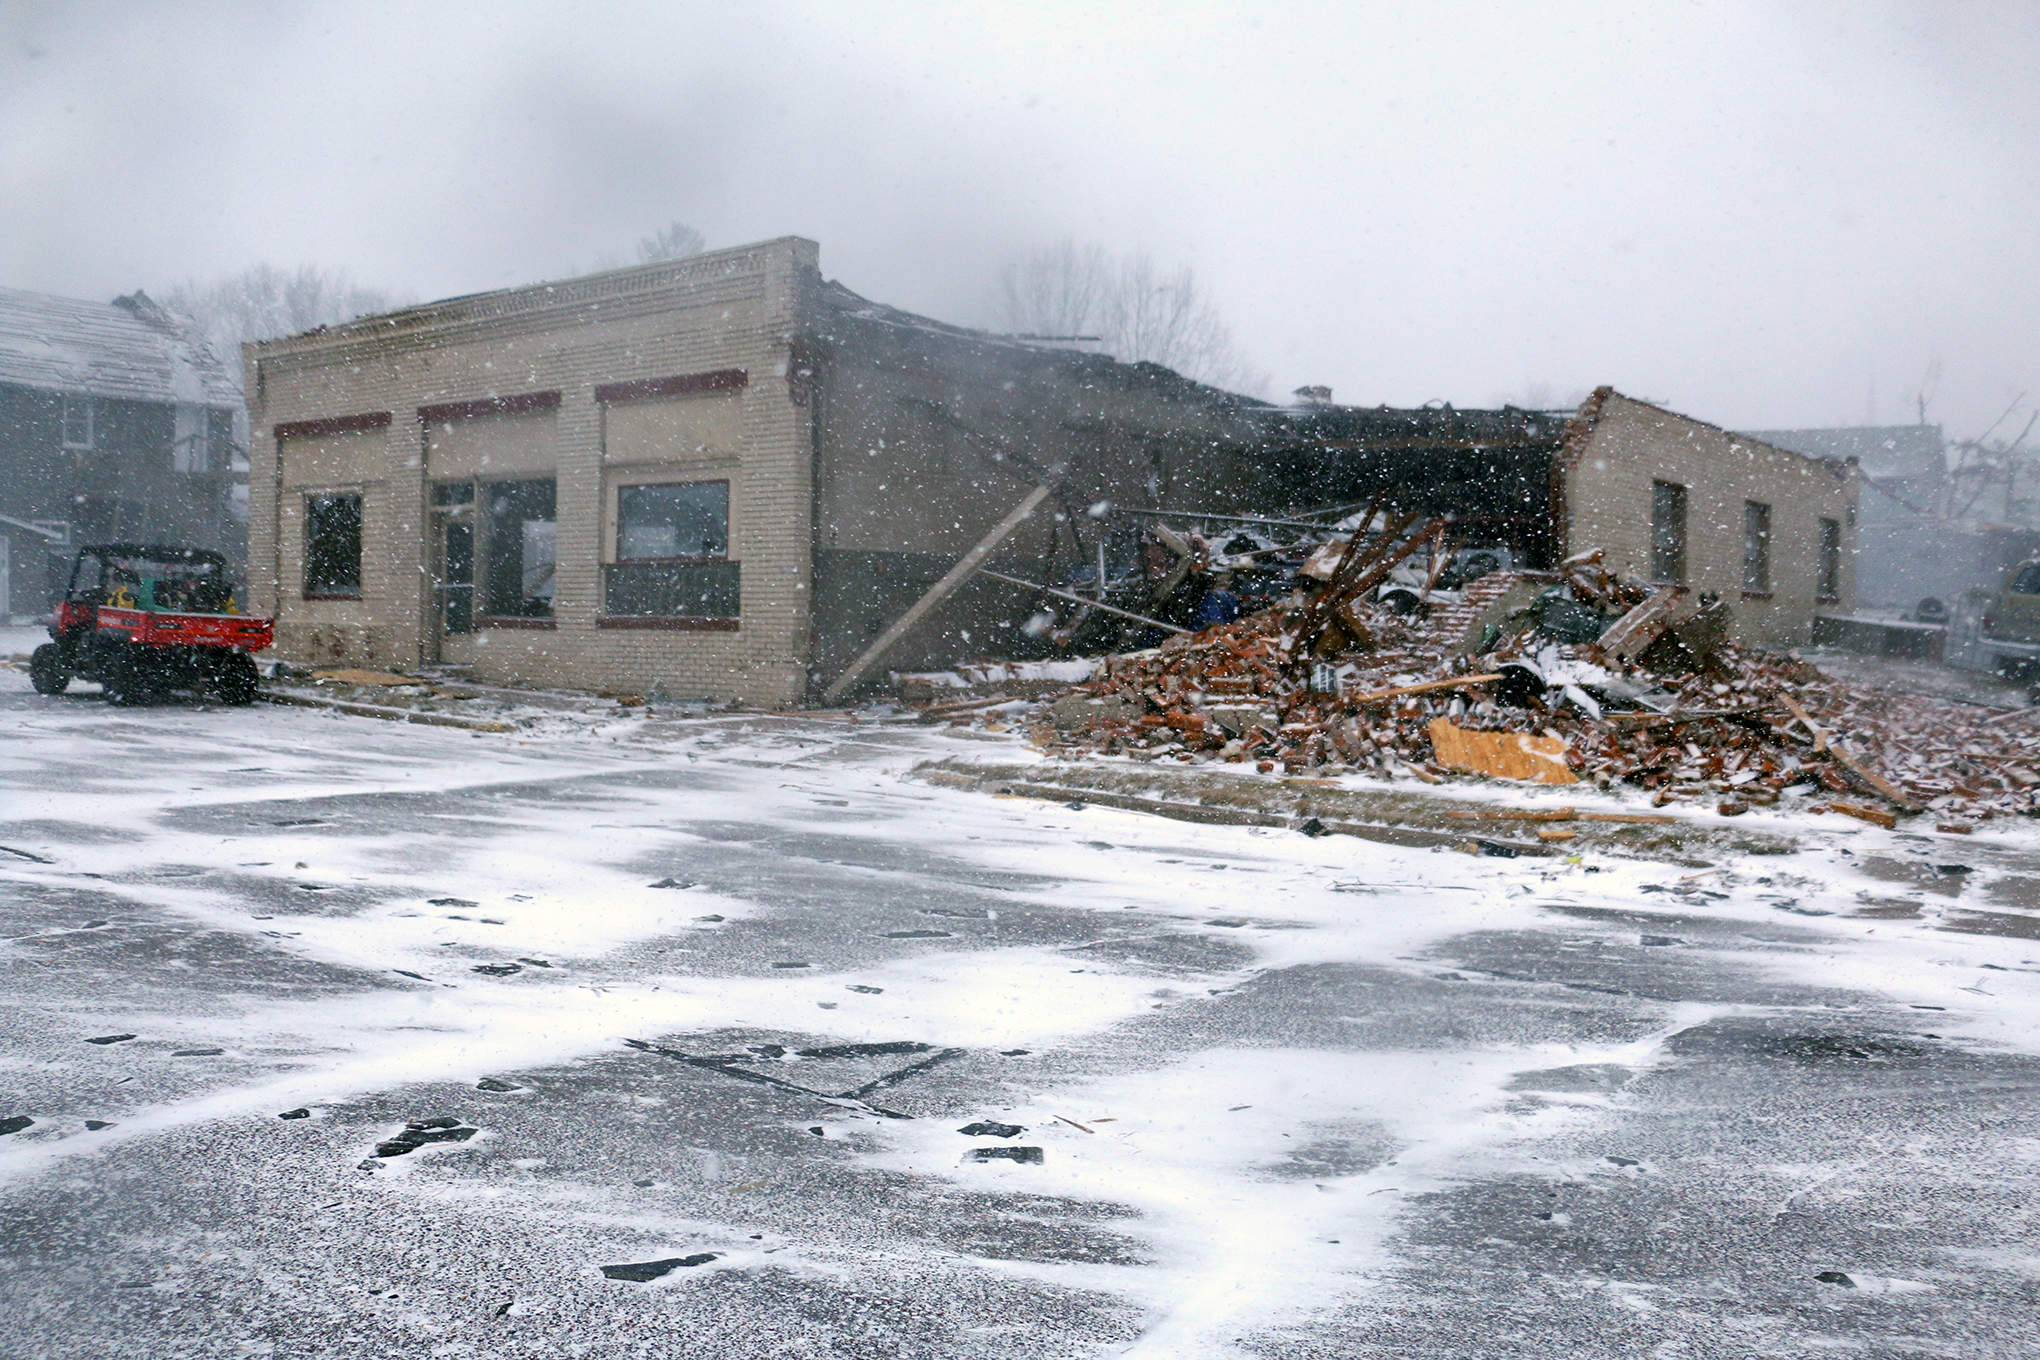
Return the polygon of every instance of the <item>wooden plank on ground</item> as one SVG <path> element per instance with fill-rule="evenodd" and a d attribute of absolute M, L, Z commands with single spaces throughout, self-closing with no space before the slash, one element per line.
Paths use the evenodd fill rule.
<path fill-rule="evenodd" d="M 1566 743 L 1560 738 L 1517 733 L 1493 733 L 1464 730 L 1444 718 L 1437 718 L 1426 727 L 1438 762 L 1451 769 L 1509 779 L 1558 785 L 1577 783 L 1578 779 L 1565 761 Z"/>
<path fill-rule="evenodd" d="M 1396 687 L 1354 696 L 1351 703 L 1369 703 L 1438 690 L 1466 687 L 1502 679 L 1501 673 L 1487 673 L 1463 677 L 1443 679 Z"/>

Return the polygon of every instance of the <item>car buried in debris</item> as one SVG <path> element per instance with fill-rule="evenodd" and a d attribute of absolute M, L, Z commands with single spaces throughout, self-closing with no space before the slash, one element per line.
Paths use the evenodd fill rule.
<path fill-rule="evenodd" d="M 50 625 L 52 641 L 37 647 L 30 660 L 33 688 L 45 695 L 61 694 L 75 678 L 98 682 L 110 703 L 136 705 L 178 691 L 210 692 L 228 704 L 252 703 L 261 680 L 251 654 L 272 644 L 272 619 L 240 615 L 235 607 L 227 559 L 212 551 L 160 545 L 104 544 L 80 549 L 69 582 Z"/>

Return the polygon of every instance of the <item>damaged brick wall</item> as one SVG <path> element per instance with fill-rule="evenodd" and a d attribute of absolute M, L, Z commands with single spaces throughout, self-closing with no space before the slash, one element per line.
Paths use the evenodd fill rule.
<path fill-rule="evenodd" d="M 1857 475 L 1853 465 L 1807 457 L 1602 389 L 1584 408 L 1561 473 L 1568 552 L 1591 546 L 1607 549 L 1609 567 L 1619 575 L 1651 579 L 1653 481 L 1686 487 L 1686 584 L 1735 605 L 1734 640 L 1779 648 L 1808 645 L 1816 611 L 1845 611 L 1853 595 Z M 1745 503 L 1769 507 L 1769 589 L 1745 589 Z M 1840 527 L 1838 589 L 1830 600 L 1819 595 L 1822 519 Z"/>

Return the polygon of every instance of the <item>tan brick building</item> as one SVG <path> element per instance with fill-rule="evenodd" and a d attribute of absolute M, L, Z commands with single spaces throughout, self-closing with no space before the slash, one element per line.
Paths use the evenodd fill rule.
<path fill-rule="evenodd" d="M 1809 644 L 1816 612 L 1846 612 L 1854 592 L 1858 471 L 1854 461 L 1795 453 L 1601 388 L 1576 411 L 1360 408 L 1318 403 L 1249 413 L 1262 427 L 1267 471 L 1286 499 L 1298 503 L 1350 502 L 1386 489 L 1398 505 L 1453 516 L 1459 546 L 1497 549 L 1518 567 L 1549 569 L 1571 554 L 1603 548 L 1616 572 L 1645 580 L 1681 583 L 1730 603 L 1736 640 L 1777 648 Z"/>
<path fill-rule="evenodd" d="M 1679 581 L 1734 606 L 1734 639 L 1775 648 L 1807 645 L 1817 611 L 1845 610 L 1854 593 L 1858 468 L 1852 460 L 1811 458 L 1601 388 L 1569 424 L 1558 470 L 1554 511 L 1568 552 L 1604 548 L 1615 571 L 1655 581 Z"/>
<path fill-rule="evenodd" d="M 1094 500 L 1225 510 L 1256 500 L 1239 400 L 1161 369 L 961 330 L 874 304 L 820 277 L 815 243 L 789 238 L 679 260 L 451 300 L 245 348 L 252 426 L 250 582 L 257 609 L 276 614 L 279 655 L 308 664 L 469 665 L 480 679 L 793 704 L 815 694 L 1036 484 L 1056 492 L 1000 552 L 1009 572 L 1043 582 L 1096 549 L 1082 510 Z M 894 651 L 892 666 L 1020 651 L 1028 591 L 977 577 Z"/>

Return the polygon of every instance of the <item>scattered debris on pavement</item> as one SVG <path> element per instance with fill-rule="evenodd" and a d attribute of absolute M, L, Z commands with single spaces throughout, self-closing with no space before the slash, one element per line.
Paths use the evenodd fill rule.
<path fill-rule="evenodd" d="M 981 1147 L 970 1149 L 966 1155 L 966 1161 L 981 1163 L 1007 1161 L 1022 1164 L 1043 1164 L 1045 1159 L 1044 1149 L 1034 1146 L 1005 1146 L 1001 1147 Z"/>
<path fill-rule="evenodd" d="M 654 1261 L 600 1266 L 601 1274 L 610 1279 L 641 1283 L 658 1279 L 677 1269 L 696 1267 L 719 1259 L 722 1253 L 704 1252 L 680 1258 L 670 1258 Z"/>
<path fill-rule="evenodd" d="M 405 1155 L 424 1145 L 453 1142 L 464 1142 L 481 1132 L 478 1128 L 466 1125 L 458 1118 L 451 1116 L 439 1116 L 407 1123 L 405 1130 L 377 1144 L 374 1155 L 380 1159 Z"/>
<path fill-rule="evenodd" d="M 930 703 L 923 711 L 953 724 L 1024 725 L 1032 744 L 1052 756 L 1246 764 L 1262 773 L 1406 776 L 1434 784 L 1455 776 L 1646 790 L 1658 806 L 1695 802 L 1731 817 L 1802 797 L 1806 807 L 1885 825 L 1930 810 L 1954 827 L 1995 816 L 2040 813 L 2040 723 L 1947 698 L 1879 693 L 1826 676 L 1803 658 L 1728 643 L 1730 605 L 1680 588 L 1617 578 L 1598 550 L 1566 559 L 1554 573 L 1496 569 L 1449 592 L 1383 584 L 1412 575 L 1406 560 L 1428 542 L 1436 559 L 1443 523 L 1383 512 L 1324 540 L 1297 574 L 1298 589 L 1259 612 L 1165 639 L 1151 648 L 1092 659 L 1091 677 L 1040 701 Z"/>
<path fill-rule="evenodd" d="M 957 1132 L 966 1136 L 1008 1139 L 1016 1137 L 1024 1132 L 1026 1127 L 990 1121 L 978 1121 L 960 1128 Z"/>

